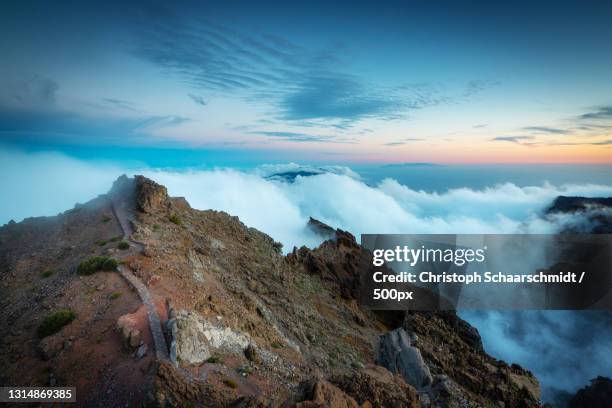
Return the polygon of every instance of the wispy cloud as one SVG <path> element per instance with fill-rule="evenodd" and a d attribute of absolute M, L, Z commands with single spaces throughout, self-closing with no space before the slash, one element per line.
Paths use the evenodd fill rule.
<path fill-rule="evenodd" d="M 76 113 L 56 110 L 50 111 L 28 111 L 4 108 L 0 110 L 0 142 L 41 144 L 52 143 L 84 145 L 104 143 L 125 144 L 130 142 L 139 141 L 158 130 L 176 127 L 193 120 L 186 117 L 172 115 L 139 115 L 127 117 L 108 117 L 103 120 L 92 120 L 89 116 Z"/>
<path fill-rule="evenodd" d="M 189 93 L 188 95 L 191 100 L 197 104 L 198 104 L 202 106 L 206 106 L 207 104 L 203 97 Z"/>
<path fill-rule="evenodd" d="M 368 117 L 382 119 L 391 119 L 396 118 L 409 107 L 408 102 L 398 97 L 386 95 L 374 89 L 369 88 L 357 80 L 348 76 L 329 75 L 327 76 L 313 76 L 308 78 L 295 89 L 284 96 L 280 102 L 283 118 L 290 120 L 324 119 L 339 120 L 356 120 Z"/>
<path fill-rule="evenodd" d="M 122 110 L 126 110 L 132 112 L 140 112 L 135 107 L 133 103 L 122 99 L 114 98 L 102 98 L 102 104 L 110 107 L 116 109 Z"/>
<path fill-rule="evenodd" d="M 56 102 L 56 95 L 59 89 L 59 85 L 54 79 L 38 75 L 34 74 L 18 80 L 10 84 L 6 90 L 0 94 L 0 102 L 5 105 L 29 108 L 52 105 Z"/>
<path fill-rule="evenodd" d="M 491 139 L 490 138 L 491 141 L 500 142 L 506 142 L 517 143 L 517 144 L 527 140 L 531 140 L 536 139 L 532 136 L 499 136 Z"/>
<path fill-rule="evenodd" d="M 612 106 L 602 106 L 600 107 L 599 107 L 595 110 L 591 112 L 585 113 L 579 116 L 580 119 L 612 119 Z"/>
<path fill-rule="evenodd" d="M 540 126 L 529 126 L 521 128 L 523 129 L 523 130 L 535 133 L 544 134 L 561 134 L 565 135 L 570 133 L 568 130 L 550 127 Z"/>
<path fill-rule="evenodd" d="M 600 141 L 590 142 L 552 142 L 542 143 L 549 146 L 578 146 L 582 145 L 601 146 L 605 146 L 612 145 L 612 139 Z"/>
<path fill-rule="evenodd" d="M 268 117 L 286 122 L 317 121 L 343 129 L 362 119 L 392 120 L 405 117 L 409 111 L 446 103 L 457 103 L 495 85 L 496 81 L 474 80 L 467 82 L 464 92 L 454 95 L 447 95 L 429 84 L 419 86 L 398 84 L 384 87 L 348 73 L 348 64 L 342 60 L 337 49 L 309 50 L 283 38 L 262 33 L 251 33 L 247 35 L 208 22 L 184 21 L 164 18 L 157 21 L 143 23 L 146 27 L 139 37 L 135 52 L 140 57 L 161 67 L 166 73 L 176 76 L 196 89 L 205 89 L 211 91 L 211 99 L 217 92 L 271 105 Z M 194 98 L 195 93 L 189 95 L 196 103 L 200 103 L 200 98 Z"/>
<path fill-rule="evenodd" d="M 397 146 L 404 145 L 409 143 L 414 142 L 424 141 L 426 139 L 420 138 L 406 138 L 401 140 L 393 142 L 385 143 L 384 146 Z"/>
<path fill-rule="evenodd" d="M 350 143 L 350 140 L 342 139 L 337 138 L 333 136 L 321 135 L 312 135 L 303 133 L 283 131 L 252 131 L 249 133 L 273 138 L 280 140 L 295 142 L 313 142 L 336 143 Z"/>

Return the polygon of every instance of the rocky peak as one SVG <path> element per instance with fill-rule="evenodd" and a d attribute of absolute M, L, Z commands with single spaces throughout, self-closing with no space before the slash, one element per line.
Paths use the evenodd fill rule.
<path fill-rule="evenodd" d="M 579 390 L 572 398 L 569 403 L 569 408 L 603 408 L 612 406 L 612 380 L 609 378 L 600 376 L 592 380 L 591 379 L 591 384 Z"/>
<path fill-rule="evenodd" d="M 130 203 L 140 211 L 146 213 L 153 213 L 166 210 L 170 202 L 166 187 L 159 184 L 152 180 L 141 175 L 137 175 L 132 178 L 122 175 L 114 182 L 109 194 L 113 199 Z"/>
<path fill-rule="evenodd" d="M 567 213 L 581 211 L 586 211 L 593 208 L 612 208 L 612 197 L 602 197 L 596 198 L 578 197 L 558 196 L 554 201 L 547 211 L 548 214 L 561 212 L 562 213 Z"/>
<path fill-rule="evenodd" d="M 163 186 L 141 175 L 137 175 L 135 178 L 135 182 L 136 200 L 139 210 L 146 213 L 151 213 L 166 209 L 169 203 L 169 199 L 166 187 Z"/>
<path fill-rule="evenodd" d="M 602 197 L 596 198 L 576 197 L 558 196 L 546 212 L 546 216 L 553 217 L 558 214 L 579 213 L 588 221 L 588 225 L 578 225 L 567 228 L 564 232 L 573 233 L 583 233 L 606 234 L 612 233 L 612 197 Z"/>
<path fill-rule="evenodd" d="M 307 226 L 309 229 L 317 235 L 325 239 L 336 239 L 336 232 L 333 228 L 326 224 L 310 216 Z"/>

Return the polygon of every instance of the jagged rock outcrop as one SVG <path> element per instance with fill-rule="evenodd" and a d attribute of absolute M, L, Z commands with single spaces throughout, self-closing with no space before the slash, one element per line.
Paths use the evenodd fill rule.
<path fill-rule="evenodd" d="M 473 400 L 485 406 L 500 404 L 515 407 L 539 407 L 540 393 L 539 382 L 530 372 L 515 364 L 509 365 L 488 355 L 484 352 L 477 332 L 453 312 L 407 312 L 403 324 L 413 346 L 419 349 L 430 370 L 433 377 L 432 389 L 429 395 L 433 403 L 456 403 L 463 400 Z"/>
<path fill-rule="evenodd" d="M 546 211 L 546 215 L 550 217 L 561 214 L 578 213 L 589 223 L 583 223 L 568 226 L 564 232 L 573 233 L 583 233 L 606 234 L 612 233 L 612 197 L 602 197 L 596 198 L 558 196 L 553 203 Z"/>
<path fill-rule="evenodd" d="M 359 245 L 353 235 L 337 228 L 334 232 L 334 238 L 323 242 L 318 248 L 310 249 L 304 246 L 299 249 L 295 248 L 287 257 L 290 263 L 303 265 L 306 272 L 318 276 L 334 285 L 345 299 L 357 299 L 359 295 L 359 271 L 363 270 L 369 266 L 371 261 L 371 254 Z M 318 224 L 326 225 L 317 221 L 317 227 L 326 231 L 332 229 L 327 226 L 323 227 Z"/>
<path fill-rule="evenodd" d="M 421 355 L 420 351 L 416 348 L 412 347 L 408 333 L 401 327 L 380 336 L 376 363 L 386 368 L 392 373 L 399 373 L 406 381 L 406 382 L 419 390 L 425 389 L 431 385 L 432 381 L 431 374 Z"/>
<path fill-rule="evenodd" d="M 162 186 L 151 180 L 142 176 L 135 176 L 135 180 L 136 202 L 139 210 L 147 213 L 156 211 L 167 208 L 169 201 L 166 187 Z"/>
<path fill-rule="evenodd" d="M 612 380 L 609 378 L 600 376 L 591 380 L 590 386 L 589 385 L 579 390 L 570 400 L 568 404 L 569 408 L 607 408 L 612 407 Z"/>
<path fill-rule="evenodd" d="M 319 236 L 325 240 L 332 239 L 336 239 L 336 232 L 333 228 L 326 224 L 314 218 L 310 217 L 307 225 L 309 229 Z"/>
<path fill-rule="evenodd" d="M 354 399 L 363 406 L 368 406 L 372 408 L 417 408 L 421 406 L 420 402 L 415 388 L 406 383 L 400 375 L 393 374 L 383 367 L 375 365 L 370 365 L 352 375 L 335 378 L 331 381 L 339 388 Z"/>

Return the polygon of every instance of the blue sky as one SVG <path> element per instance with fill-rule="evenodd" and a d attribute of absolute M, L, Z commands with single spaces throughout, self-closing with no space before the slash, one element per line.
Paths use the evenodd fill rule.
<path fill-rule="evenodd" d="M 53 149 L 88 156 L 98 154 L 108 158 L 128 156 L 158 163 L 167 155 L 197 157 L 207 161 L 245 162 L 298 160 L 318 162 L 558 162 L 609 163 L 612 159 L 612 5 L 608 2 L 501 3 L 497 2 L 384 2 L 265 2 L 191 2 L 101 3 L 24 1 L 0 5 L 0 49 L 4 58 L 0 68 L 0 145 L 35 149 Z"/>

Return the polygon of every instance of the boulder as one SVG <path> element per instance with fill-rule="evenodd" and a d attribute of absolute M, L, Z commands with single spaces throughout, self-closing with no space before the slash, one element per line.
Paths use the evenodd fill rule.
<path fill-rule="evenodd" d="M 116 325 L 117 329 L 121 336 L 124 346 L 129 350 L 135 349 L 142 343 L 142 339 L 141 332 L 136 327 L 136 320 L 134 316 L 135 315 L 127 314 L 119 317 Z"/>
<path fill-rule="evenodd" d="M 201 364 L 212 356 L 210 343 L 208 338 L 204 332 L 204 327 L 195 312 L 177 317 L 176 324 L 176 330 L 175 335 L 177 360 L 190 364 Z"/>
<path fill-rule="evenodd" d="M 419 350 L 411 345 L 410 338 L 407 332 L 403 328 L 399 328 L 380 336 L 377 360 L 377 364 L 386 368 L 392 373 L 397 373 L 401 375 L 407 383 L 420 390 L 424 389 L 430 386 L 432 382 L 432 377 L 428 368 L 423 359 Z"/>
<path fill-rule="evenodd" d="M 176 313 L 176 328 L 172 330 L 173 339 L 176 343 L 176 350 L 177 360 L 183 362 L 196 365 L 202 363 L 210 357 L 215 352 L 239 354 L 243 353 L 250 343 L 250 338 L 244 334 L 236 332 L 227 327 L 223 327 L 220 323 L 213 324 L 206 319 L 195 312 L 180 311 Z"/>

